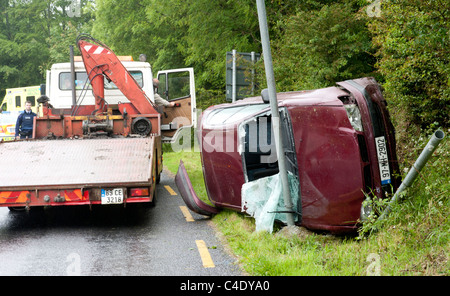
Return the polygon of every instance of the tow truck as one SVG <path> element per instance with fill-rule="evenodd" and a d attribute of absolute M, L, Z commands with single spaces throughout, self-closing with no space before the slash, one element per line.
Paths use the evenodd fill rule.
<path fill-rule="evenodd" d="M 82 35 L 77 38 L 77 45 L 82 55 L 78 62 L 71 53 L 71 63 L 54 64 L 47 74 L 46 91 L 38 100 L 39 112 L 35 120 L 31 139 L 0 143 L 0 206 L 16 209 L 27 209 L 38 206 L 100 205 L 142 203 L 148 205 L 154 204 L 156 199 L 156 188 L 162 168 L 162 142 L 175 139 L 178 131 L 195 125 L 195 91 L 193 69 L 189 68 L 159 72 L 158 77 L 168 83 L 162 93 L 178 107 L 164 108 L 155 105 L 152 70 L 149 63 L 141 61 L 125 61 L 104 44 L 88 35 Z M 174 88 L 182 85 L 185 93 L 181 96 Z"/>

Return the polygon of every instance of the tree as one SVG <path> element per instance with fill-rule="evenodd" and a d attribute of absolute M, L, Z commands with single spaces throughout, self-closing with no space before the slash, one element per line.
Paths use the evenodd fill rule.
<path fill-rule="evenodd" d="M 377 47 L 378 67 L 385 80 L 384 88 L 395 112 L 403 114 L 403 118 L 424 128 L 436 122 L 443 126 L 449 126 L 450 84 L 450 30 L 450 2 L 443 0 L 430 1 L 422 0 L 401 1 L 397 0 L 387 0 L 382 2 L 381 17 L 373 20 L 370 27 L 375 36 L 374 43 Z"/>
<path fill-rule="evenodd" d="M 68 0 L 48 0 L 44 1 L 32 0 L 0 0 L 0 94 L 3 98 L 4 89 L 9 88 L 36 85 L 45 82 L 45 71 L 55 62 L 69 61 L 68 44 L 75 44 L 76 35 L 87 28 L 92 21 L 93 0 L 80 0 L 75 2 L 79 4 L 77 13 L 69 13 L 73 2 Z"/>
<path fill-rule="evenodd" d="M 55 6 L 50 2 L 48 3 L 46 11 L 46 17 L 48 34 L 46 40 L 49 50 L 49 58 L 44 68 L 48 69 L 55 63 L 68 62 L 70 54 L 69 47 L 74 45 L 75 55 L 80 55 L 76 45 L 76 39 L 79 34 L 91 32 L 95 17 L 95 10 L 93 0 L 79 0 L 75 1 L 67 0 L 59 0 L 54 3 L 60 6 Z"/>
<path fill-rule="evenodd" d="M 187 45 L 184 51 L 186 59 L 186 63 L 195 66 L 198 73 L 199 84 L 207 88 L 221 89 L 225 90 L 226 52 L 235 49 L 241 52 L 260 52 L 259 28 L 255 1 L 251 0 L 210 1 L 206 0 L 191 0 L 188 12 L 188 20 L 189 28 L 187 36 L 185 37 Z"/>
<path fill-rule="evenodd" d="M 39 16 L 35 11 L 39 11 L 43 7 L 42 3 L 35 1 L 30 3 L 17 1 L 8 2 L 3 0 L 0 3 L 1 10 L 0 41 L 0 88 L 2 91 L 9 87 L 14 87 L 31 84 L 38 84 L 42 77 L 38 67 L 48 57 L 45 44 L 45 39 L 40 32 L 42 22 L 40 21 Z"/>
<path fill-rule="evenodd" d="M 171 0 L 160 1 L 152 0 L 137 1 L 133 0 L 120 1 L 116 0 L 99 0 L 97 4 L 97 13 L 93 33 L 96 38 L 102 39 L 120 54 L 131 54 L 136 57 L 141 53 L 146 53 L 149 60 L 155 70 L 193 66 L 197 74 L 197 86 L 209 88 L 225 88 L 225 53 L 235 48 L 241 51 L 249 51 L 258 49 L 258 42 L 255 38 L 258 31 L 256 7 L 252 0 L 239 1 L 235 0 L 225 1 L 189 0 L 185 1 Z"/>
<path fill-rule="evenodd" d="M 317 6 L 317 10 L 302 10 L 280 22 L 278 29 L 281 37 L 274 42 L 274 70 L 277 81 L 278 89 L 283 91 L 318 88 L 333 85 L 335 82 L 374 74 L 374 65 L 376 61 L 373 55 L 371 45 L 371 35 L 366 25 L 367 19 L 365 15 L 358 12 L 360 7 L 351 1 L 347 1 L 343 3 L 335 3 Z"/>

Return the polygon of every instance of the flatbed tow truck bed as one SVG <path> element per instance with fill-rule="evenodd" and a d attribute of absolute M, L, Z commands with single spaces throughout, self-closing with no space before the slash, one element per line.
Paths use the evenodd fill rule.
<path fill-rule="evenodd" d="M 123 188 L 125 200 L 127 196 L 127 188 L 140 186 L 150 188 L 154 183 L 152 176 L 153 169 L 155 137 L 145 138 L 123 138 L 44 140 L 9 142 L 0 143 L 0 204 L 23 203 L 26 197 L 26 204 L 36 205 L 55 204 L 55 196 L 60 195 L 56 202 L 58 206 L 72 202 L 79 204 L 100 203 L 101 190 L 107 188 Z M 66 197 L 63 201 L 60 196 Z"/>

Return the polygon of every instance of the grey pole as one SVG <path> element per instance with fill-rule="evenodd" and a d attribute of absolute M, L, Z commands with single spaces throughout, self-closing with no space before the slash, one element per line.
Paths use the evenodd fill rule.
<path fill-rule="evenodd" d="M 389 213 L 391 209 L 391 205 L 393 205 L 399 198 L 400 193 L 410 187 L 424 166 L 438 146 L 441 141 L 445 136 L 444 132 L 438 129 L 432 136 L 420 155 L 412 167 L 392 198 L 384 212 L 380 215 L 379 219 L 384 219 Z"/>
<path fill-rule="evenodd" d="M 284 148 L 281 141 L 281 135 L 280 120 L 278 108 L 278 103 L 276 95 L 276 89 L 273 68 L 268 28 L 265 4 L 264 0 L 257 0 L 257 7 L 263 52 L 263 54 L 269 95 L 272 118 L 272 123 L 274 134 L 275 145 L 277 150 L 278 165 L 282 184 L 282 188 L 284 203 L 287 211 L 286 215 L 287 221 L 287 225 L 290 226 L 294 225 L 294 220 L 293 207 L 291 198 L 285 161 L 285 157 Z"/>
<path fill-rule="evenodd" d="M 70 48 L 70 56 L 71 74 L 71 79 L 72 97 L 72 108 L 75 108 L 76 104 L 76 94 L 75 75 L 74 56 L 74 49 L 73 45 L 70 45 L 69 50 Z"/>
<path fill-rule="evenodd" d="M 232 52 L 232 102 L 234 103 L 236 100 L 236 50 L 233 49 Z"/>
<path fill-rule="evenodd" d="M 251 84 L 252 82 L 251 89 L 251 95 L 254 96 L 254 89 L 255 81 L 254 83 L 255 77 L 255 64 L 256 62 L 255 53 L 253 50 L 251 53 L 251 60 L 252 64 L 251 73 Z"/>

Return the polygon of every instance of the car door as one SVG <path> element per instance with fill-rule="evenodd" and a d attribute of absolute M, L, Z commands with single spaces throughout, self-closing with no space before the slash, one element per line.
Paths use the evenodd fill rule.
<path fill-rule="evenodd" d="M 193 68 L 184 68 L 180 69 L 176 69 L 160 71 L 156 74 L 159 81 L 159 86 L 156 92 L 164 99 L 177 105 L 174 107 L 163 107 L 161 111 L 161 128 L 162 140 L 165 142 L 174 142 L 183 129 L 189 129 L 196 126 L 196 106 L 195 85 Z"/>

